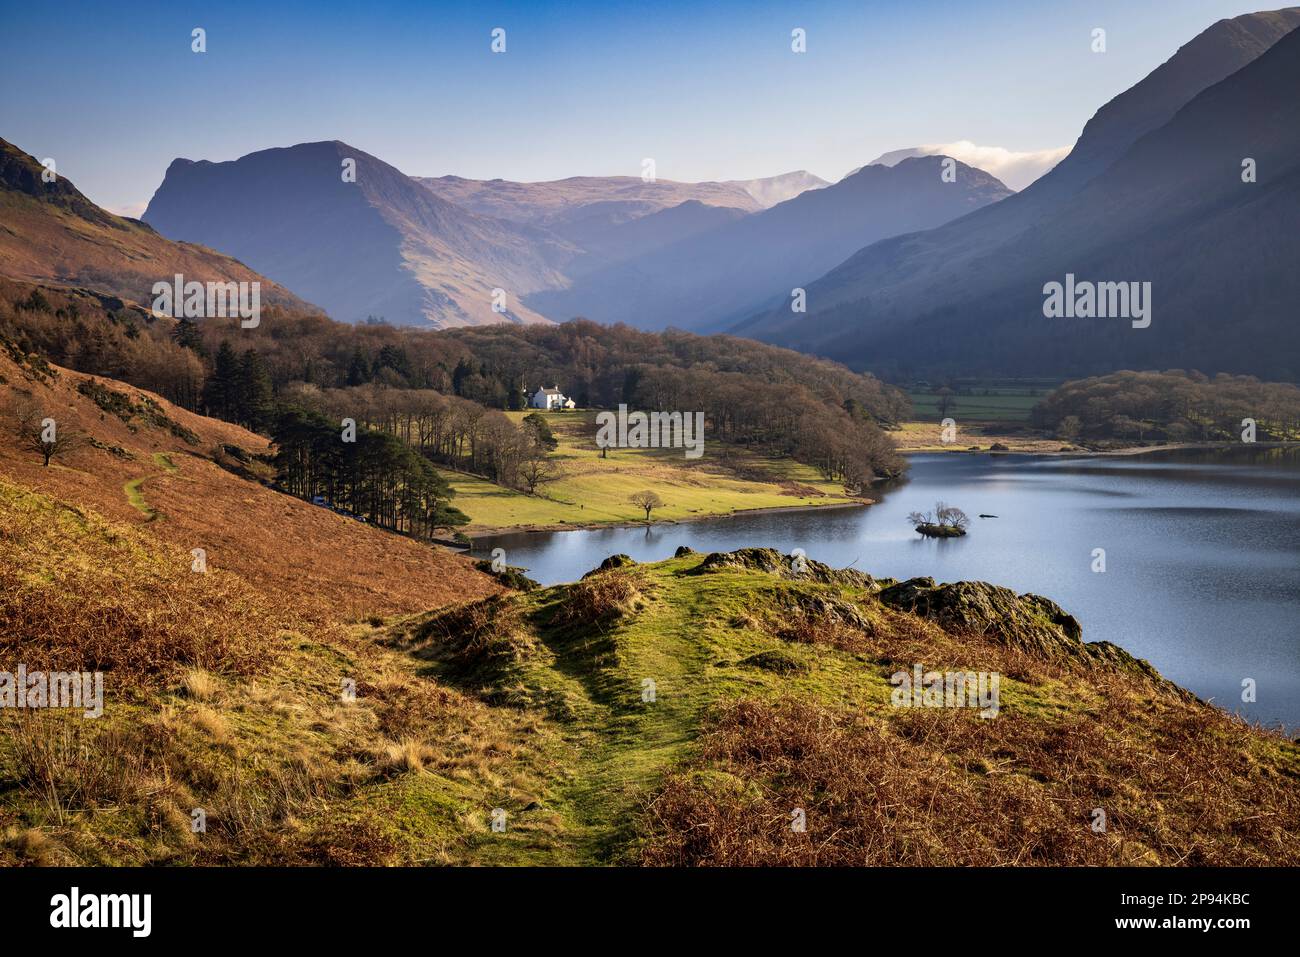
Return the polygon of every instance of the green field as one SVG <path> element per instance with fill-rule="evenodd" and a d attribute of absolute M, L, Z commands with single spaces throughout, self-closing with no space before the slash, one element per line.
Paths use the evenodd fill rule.
<path fill-rule="evenodd" d="M 1032 394 L 1030 390 L 1012 391 L 999 391 L 980 388 L 975 390 L 975 394 L 958 394 L 952 397 L 952 404 L 948 414 L 958 420 L 985 422 L 1027 422 L 1032 408 L 1045 395 L 1045 390 L 1037 390 L 1037 394 Z M 939 422 L 938 394 L 928 392 L 909 392 L 917 420 Z"/>
<path fill-rule="evenodd" d="M 552 455 L 561 475 L 531 496 L 461 473 L 444 471 L 456 492 L 453 504 L 470 517 L 469 532 L 513 527 L 612 524 L 644 521 L 644 512 L 629 502 L 630 495 L 643 490 L 654 490 L 666 504 L 653 512 L 652 520 L 681 520 L 753 509 L 840 504 L 856 501 L 837 483 L 826 481 L 814 468 L 788 459 L 776 460 L 739 448 L 705 440 L 703 457 L 688 461 L 680 449 L 612 449 L 604 459 L 594 444 L 590 413 L 543 413 L 561 445 Z M 510 413 L 518 421 L 526 413 Z"/>

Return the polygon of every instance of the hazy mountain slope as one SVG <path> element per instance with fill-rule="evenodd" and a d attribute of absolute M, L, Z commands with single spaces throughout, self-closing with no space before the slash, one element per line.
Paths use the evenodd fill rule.
<path fill-rule="evenodd" d="M 146 210 L 145 219 L 166 235 L 206 242 L 231 252 L 302 293 L 342 321 L 357 321 L 375 314 L 397 324 L 433 324 L 440 327 L 507 321 L 542 321 L 540 316 L 519 304 L 522 294 L 564 281 L 560 268 L 577 250 L 544 231 L 475 215 L 439 198 L 391 166 L 342 142 L 332 141 L 261 151 L 230 162 L 175 160 Z M 506 313 L 492 312 L 492 289 L 507 290 Z M 356 159 L 356 182 L 343 182 L 342 161 Z"/>
<path fill-rule="evenodd" d="M 1280 376 L 1294 375 L 1294 361 L 1283 353 L 1216 347 L 1214 340 L 1228 338 L 1205 327 L 1213 309 L 1255 309 L 1252 299 L 1283 288 L 1276 262 L 1294 256 L 1293 240 L 1278 225 L 1292 206 L 1285 146 L 1252 187 L 1240 182 L 1241 160 L 1285 133 L 1277 128 L 1290 107 L 1285 90 L 1263 84 L 1246 91 L 1237 81 L 1246 69 L 1223 81 L 1217 94 L 1190 88 L 1242 61 L 1289 23 L 1300 22 L 1300 10 L 1221 20 L 1122 97 L 1122 109 L 1107 107 L 1088 125 L 1073 155 L 1024 192 L 936 230 L 891 238 L 864 249 L 809 288 L 809 315 L 796 322 L 777 308 L 740 324 L 735 331 L 873 368 L 923 372 L 962 365 L 969 371 L 1081 373 L 1106 371 L 1132 364 L 1191 365 Z M 1166 326 L 1123 334 L 1117 324 L 1075 327 L 1043 326 L 1041 287 L 1068 271 L 1093 279 L 1156 281 L 1156 307 Z M 1168 112 L 1174 89 L 1200 102 L 1151 138 L 1158 145 L 1126 143 L 1143 124 Z M 1298 39 L 1293 32 L 1266 54 L 1284 82 Z M 1085 176 L 1121 145 L 1132 155 L 1088 186 Z M 1252 312 L 1251 327 L 1275 337 L 1278 331 L 1272 308 Z M 1237 259 L 1254 257 L 1246 269 L 1264 287 L 1242 287 Z M 990 335 L 990 326 L 1015 318 L 1016 331 Z M 1221 242 L 1206 240 L 1206 230 L 1230 229 Z M 1130 183 L 1151 180 L 1149 192 L 1134 192 Z M 1238 290 L 1230 301 L 1210 288 Z M 926 350 L 907 344 L 924 334 Z M 1208 126 L 1190 129 L 1185 114 Z M 1232 109 L 1223 108 L 1219 96 L 1233 97 Z M 1234 235 L 1251 250 L 1231 245 Z"/>
<path fill-rule="evenodd" d="M 590 251 L 566 265 L 566 274 L 575 277 L 610 264 L 634 259 L 664 247 L 745 217 L 748 213 L 735 207 L 706 205 L 697 200 L 690 201 L 598 230 L 593 228 L 585 241 Z"/>
<path fill-rule="evenodd" d="M 261 303 L 311 308 L 297 296 L 230 257 L 203 246 L 171 241 L 141 222 L 110 214 L 86 198 L 70 181 L 61 176 L 50 184 L 42 181 L 43 168 L 36 159 L 4 140 L 0 140 L 0 275 L 20 280 L 86 287 L 149 307 L 152 302 L 152 286 L 158 281 L 172 282 L 178 272 L 188 281 L 261 281 Z"/>
<path fill-rule="evenodd" d="M 577 176 L 555 181 L 521 182 L 502 180 L 476 180 L 450 175 L 439 177 L 412 177 L 415 181 L 451 202 L 482 215 L 542 225 L 565 221 L 573 210 L 600 203 L 616 204 L 633 216 L 674 206 L 693 199 L 704 203 L 753 211 L 759 208 L 756 200 L 739 184 L 709 182 L 691 183 L 660 179 L 650 183 L 636 176 L 591 177 Z"/>
<path fill-rule="evenodd" d="M 621 321 L 651 329 L 673 326 L 702 329 L 745 314 L 766 302 L 783 301 L 788 310 L 791 288 L 810 282 L 865 244 L 884 237 L 940 224 L 1011 194 L 1000 182 L 983 172 L 957 163 L 956 182 L 942 182 L 942 157 L 926 157 L 906 161 L 895 167 L 868 167 L 834 185 L 804 193 L 770 209 L 624 263 L 578 278 L 570 288 L 534 294 L 527 303 L 557 321 L 580 315 L 605 323 Z"/>
<path fill-rule="evenodd" d="M 647 183 L 639 177 L 573 177 L 556 181 L 525 183 L 500 180 L 485 181 L 446 176 L 415 178 L 421 185 L 448 201 L 476 213 L 545 228 L 594 253 L 600 237 L 616 226 L 694 200 L 706 205 L 732 208 L 750 212 L 762 207 L 740 184 L 686 183 L 660 179 Z"/>

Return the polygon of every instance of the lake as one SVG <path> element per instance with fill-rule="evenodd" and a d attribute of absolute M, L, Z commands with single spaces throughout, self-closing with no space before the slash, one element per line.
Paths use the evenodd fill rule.
<path fill-rule="evenodd" d="M 546 584 L 575 580 L 610 554 L 623 552 L 642 562 L 667 558 L 681 544 L 703 552 L 767 545 L 789 554 L 794 548 L 835 567 L 851 566 L 879 577 L 930 576 L 940 581 L 983 580 L 1050 597 L 1080 620 L 1086 641 L 1109 640 L 1155 665 L 1166 677 L 1253 720 L 1300 729 L 1300 450 L 1244 447 L 1229 451 L 1193 450 L 1110 457 L 1068 457 L 947 453 L 912 456 L 907 478 L 876 488 L 880 503 L 864 508 L 774 512 L 658 526 L 500 535 L 475 541 L 476 556 L 502 546 L 509 564 L 527 567 L 529 576 Z M 959 539 L 923 539 L 905 521 L 909 511 L 931 509 L 939 498 L 971 515 L 971 533 Z M 1256 702 L 1242 703 L 1242 681 L 1255 679 Z M 1094 572 L 1094 549 L 1105 549 L 1105 572 Z"/>

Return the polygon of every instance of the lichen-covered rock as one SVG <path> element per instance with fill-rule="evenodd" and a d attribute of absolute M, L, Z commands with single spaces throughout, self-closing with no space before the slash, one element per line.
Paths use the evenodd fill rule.
<path fill-rule="evenodd" d="M 786 579 L 838 585 L 875 591 L 881 586 L 872 576 L 852 569 L 835 569 L 823 563 L 807 558 L 801 558 L 796 565 L 795 557 L 783 555 L 773 548 L 743 548 L 735 551 L 711 553 L 693 570 L 697 573 L 744 569 L 760 571 Z"/>
<path fill-rule="evenodd" d="M 779 619 L 771 623 L 773 631 L 782 639 L 811 644 L 828 644 L 848 648 L 858 645 L 875 633 L 875 628 L 858 603 L 830 595 L 800 590 L 793 590 L 773 596 L 781 610 Z"/>
<path fill-rule="evenodd" d="M 491 560 L 479 560 L 475 562 L 475 569 L 490 575 L 506 586 L 521 592 L 528 592 L 541 587 L 540 583 L 529 578 L 524 574 L 528 569 L 515 566 L 507 566 L 500 571 L 494 570 Z"/>
<path fill-rule="evenodd" d="M 730 552 L 715 552 L 708 554 L 695 570 L 700 573 L 723 570 L 745 569 L 762 571 L 771 574 L 781 574 L 789 570 L 789 561 L 774 548 L 745 548 Z"/>
<path fill-rule="evenodd" d="M 1146 660 L 1138 659 L 1110 642 L 1084 643 L 1080 623 L 1051 599 L 1031 593 L 1018 595 L 1010 589 L 984 582 L 963 582 L 936 584 L 932 578 L 921 576 L 882 588 L 877 597 L 883 604 L 933 620 L 946 630 L 956 633 L 973 632 L 1028 652 L 1046 660 L 1114 668 L 1145 677 L 1185 696 L 1187 692 L 1165 679 Z"/>
<path fill-rule="evenodd" d="M 674 557 L 678 558 L 687 556 L 692 554 L 696 554 L 696 550 L 686 545 L 681 545 L 674 551 Z"/>
<path fill-rule="evenodd" d="M 1019 596 L 1010 589 L 984 582 L 963 582 L 936 584 L 931 577 L 910 579 L 882 590 L 878 596 L 882 603 L 935 621 L 947 630 L 973 632 L 1034 653 L 1046 659 L 1083 656 L 1081 630 L 1078 621 L 1048 599 L 1030 594 Z"/>

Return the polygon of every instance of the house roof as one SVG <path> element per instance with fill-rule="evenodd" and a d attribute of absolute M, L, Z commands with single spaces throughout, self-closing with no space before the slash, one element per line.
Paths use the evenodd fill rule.
<path fill-rule="evenodd" d="M 548 388 L 543 388 L 539 390 L 542 394 L 547 395 L 560 395 L 561 393 L 558 387 L 552 387 Z"/>

